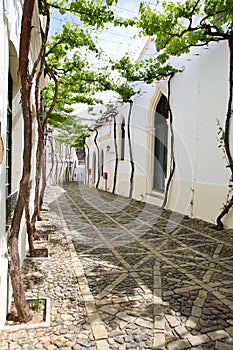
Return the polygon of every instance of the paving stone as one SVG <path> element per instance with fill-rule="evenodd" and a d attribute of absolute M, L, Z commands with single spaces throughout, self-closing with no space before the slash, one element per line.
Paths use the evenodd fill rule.
<path fill-rule="evenodd" d="M 167 315 L 165 316 L 169 324 L 172 328 L 178 326 L 180 324 L 176 317 L 175 317 L 171 315 Z"/>
<path fill-rule="evenodd" d="M 177 350 L 190 349 L 190 344 L 187 340 L 183 339 L 180 339 L 169 343 L 168 346 L 168 350 Z"/>
<path fill-rule="evenodd" d="M 124 338 L 120 337 L 115 337 L 114 339 L 117 343 L 122 344 L 124 344 Z"/>
<path fill-rule="evenodd" d="M 188 330 L 182 325 L 178 325 L 180 326 L 175 327 L 175 330 L 178 335 L 182 338 L 188 338 L 189 334 Z"/>
<path fill-rule="evenodd" d="M 125 333 L 120 330 L 115 330 L 109 333 L 109 337 L 113 338 L 119 336 L 123 335 Z"/>
<path fill-rule="evenodd" d="M 207 343 L 209 341 L 209 337 L 208 336 L 204 334 L 205 335 L 200 334 L 202 335 L 190 336 L 189 335 L 188 339 L 192 346 L 194 346 Z"/>
<path fill-rule="evenodd" d="M 76 343 L 84 347 L 88 348 L 90 346 L 90 342 L 88 340 L 84 339 L 78 339 L 77 338 Z"/>
<path fill-rule="evenodd" d="M 132 323 L 135 319 L 135 317 L 131 316 L 124 312 L 118 312 L 116 315 L 116 316 L 126 322 Z"/>
<path fill-rule="evenodd" d="M 225 330 L 229 335 L 231 337 L 233 337 L 233 327 L 227 327 Z"/>
<path fill-rule="evenodd" d="M 118 311 L 118 310 L 110 306 L 106 305 L 104 305 L 104 306 L 100 308 L 100 310 L 112 315 L 115 315 Z"/>
<path fill-rule="evenodd" d="M 153 325 L 153 323 L 149 321 L 143 320 L 145 319 L 138 318 L 135 320 L 135 324 L 136 324 L 143 327 L 152 329 Z"/>
<path fill-rule="evenodd" d="M 186 327 L 194 328 L 195 329 L 197 327 L 198 319 L 197 317 L 191 317 L 187 320 L 186 325 Z"/>
<path fill-rule="evenodd" d="M 108 337 L 108 333 L 106 327 L 103 325 L 95 325 L 91 327 L 93 328 L 92 329 L 95 339 L 104 339 Z"/>
<path fill-rule="evenodd" d="M 126 345 L 126 349 L 136 349 L 138 346 L 138 344 L 134 342 L 133 343 L 127 344 Z"/>
<path fill-rule="evenodd" d="M 202 313 L 202 311 L 201 307 L 195 306 L 193 306 L 192 311 L 192 316 L 195 317 L 200 317 Z"/>
<path fill-rule="evenodd" d="M 108 340 L 97 340 L 96 342 L 97 350 L 109 350 L 109 345 L 107 341 Z"/>
<path fill-rule="evenodd" d="M 211 332 L 207 333 L 207 334 L 210 338 L 210 339 L 214 340 L 221 339 L 229 337 L 228 333 L 226 331 L 222 330 L 218 330 Z"/>
<path fill-rule="evenodd" d="M 132 342 L 134 339 L 134 337 L 132 336 L 125 336 L 124 339 L 126 343 Z"/>
<path fill-rule="evenodd" d="M 233 345 L 231 344 L 226 343 L 220 340 L 217 340 L 215 344 L 215 346 L 216 350 L 233 350 Z"/>

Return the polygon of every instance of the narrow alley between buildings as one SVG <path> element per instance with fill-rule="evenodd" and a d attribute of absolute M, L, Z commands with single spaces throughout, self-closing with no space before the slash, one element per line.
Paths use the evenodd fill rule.
<path fill-rule="evenodd" d="M 127 349 L 166 349 L 170 350 L 189 349 L 233 349 L 229 343 L 233 334 L 233 291 L 232 270 L 233 242 L 231 229 L 219 232 L 210 228 L 206 222 L 189 218 L 169 211 L 162 211 L 154 206 L 69 182 L 62 187 L 52 186 L 47 190 L 48 222 L 41 223 L 51 232 L 49 242 L 50 246 L 50 260 L 42 262 L 35 268 L 44 276 L 45 284 L 31 288 L 42 288 L 41 293 L 51 298 L 51 323 L 49 328 L 36 330 L 25 330 L 11 333 L 3 332 L 4 343 L 0 349 L 35 349 L 39 348 L 58 349 L 122 350 Z"/>

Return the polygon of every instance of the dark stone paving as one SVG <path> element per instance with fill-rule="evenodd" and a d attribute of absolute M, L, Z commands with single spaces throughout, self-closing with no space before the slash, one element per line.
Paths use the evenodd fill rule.
<path fill-rule="evenodd" d="M 228 349 L 233 347 L 225 343 L 225 339 L 233 336 L 233 290 L 232 267 L 233 239 L 232 230 L 218 232 L 208 227 L 208 224 L 200 220 L 194 220 L 169 211 L 161 211 L 154 206 L 120 197 L 72 183 L 59 187 L 48 188 L 47 195 L 50 210 L 48 214 L 51 223 L 56 225 L 58 232 L 51 240 L 56 250 L 56 236 L 64 235 L 62 247 L 66 249 L 53 257 L 64 260 L 60 269 L 69 266 L 71 270 L 59 282 L 60 287 L 64 286 L 63 290 L 59 289 L 60 297 L 52 313 L 63 299 L 74 312 L 68 313 L 72 318 L 63 320 L 63 329 L 56 320 L 48 330 L 49 340 L 45 346 L 38 342 L 33 344 L 34 348 L 60 349 L 90 349 L 94 350 L 155 349 L 177 350 L 182 349 Z M 77 326 L 77 314 L 82 321 L 82 325 Z M 75 292 L 75 302 L 68 298 Z M 68 333 L 69 345 L 63 340 Z M 53 280 L 52 285 L 56 290 L 56 284 Z M 59 272 L 54 268 L 53 275 Z"/>

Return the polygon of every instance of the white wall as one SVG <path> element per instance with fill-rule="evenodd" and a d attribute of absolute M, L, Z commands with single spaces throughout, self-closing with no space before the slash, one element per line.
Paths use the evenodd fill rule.
<path fill-rule="evenodd" d="M 179 188 L 188 188 L 185 197 L 182 193 L 183 201 L 175 208 L 183 213 L 185 201 L 187 206 L 187 213 L 199 218 L 214 222 L 224 201 L 230 173 L 226 166 L 222 151 L 217 140 L 217 136 L 218 130 L 217 119 L 223 127 L 227 109 L 229 89 L 228 85 L 229 63 L 228 47 L 226 43 L 211 44 L 208 49 L 201 49 L 198 56 L 192 55 L 188 56 L 191 61 L 187 61 L 184 72 L 176 75 L 172 81 L 171 88 L 171 107 L 173 112 L 175 136 L 175 151 L 177 167 L 174 179 L 175 181 L 174 187 L 180 181 Z M 233 226 L 232 213 L 229 213 L 227 220 L 223 219 L 228 226 Z M 174 209 L 174 201 L 170 196 L 169 208 Z M 193 196 L 193 207 L 190 209 L 190 201 Z"/>
<path fill-rule="evenodd" d="M 229 90 L 228 78 L 229 72 L 229 55 L 227 43 L 211 43 L 208 47 L 192 49 L 188 55 L 184 55 L 173 60 L 177 67 L 184 67 L 183 72 L 176 74 L 171 81 L 171 92 L 170 103 L 173 115 L 173 126 L 175 137 L 174 147 L 176 164 L 176 169 L 171 186 L 167 204 L 167 208 L 214 223 L 228 191 L 228 184 L 230 173 L 225 161 L 217 139 L 218 129 L 217 120 L 223 128 L 227 110 Z M 164 81 L 150 85 L 141 85 L 141 93 L 135 97 L 131 117 L 131 134 L 135 167 L 133 198 L 142 199 L 161 206 L 163 199 L 161 193 L 152 193 L 152 187 L 153 169 L 152 160 L 154 152 L 153 146 L 154 116 L 157 102 L 161 93 L 168 95 L 168 81 Z M 117 124 L 118 131 L 122 120 L 124 117 L 126 122 L 125 153 L 125 161 L 119 160 L 116 193 L 128 196 L 129 190 L 130 169 L 127 127 L 129 104 L 118 105 Z M 103 140 L 99 137 L 97 141 L 100 148 L 109 143 L 112 151 L 107 156 L 107 167 L 109 174 L 108 187 L 111 192 L 113 178 L 115 159 L 113 140 L 113 121 L 111 121 L 111 135 Z M 90 152 L 90 161 L 96 147 L 93 142 L 94 132 L 87 140 Z M 227 227 L 233 227 L 233 214 L 231 210 L 223 221 Z M 233 149 L 233 127 L 231 127 L 230 143 Z M 170 129 L 169 134 L 169 150 L 171 146 L 170 138 L 171 134 Z"/>
<path fill-rule="evenodd" d="M 52 133 L 48 138 L 46 142 L 46 173 L 47 185 L 52 185 L 64 182 L 67 180 L 68 172 L 67 168 L 70 163 L 69 177 L 69 181 L 76 181 L 75 174 L 74 170 L 78 163 L 78 159 L 76 153 L 75 148 L 65 144 L 59 142 L 55 137 L 59 133 L 54 129 Z"/>

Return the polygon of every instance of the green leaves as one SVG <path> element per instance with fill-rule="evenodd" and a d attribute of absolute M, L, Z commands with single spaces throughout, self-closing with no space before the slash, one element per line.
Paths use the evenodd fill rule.
<path fill-rule="evenodd" d="M 120 18 L 115 15 L 113 6 L 118 1 L 110 0 L 77 0 L 73 1 L 63 0 L 53 0 L 51 5 L 59 8 L 62 14 L 69 11 L 78 16 L 77 25 L 71 25 L 68 21 L 63 27 L 61 33 L 56 33 L 51 39 L 47 46 L 47 55 L 46 59 L 49 66 L 53 71 L 59 83 L 58 96 L 54 112 L 50 117 L 60 121 L 64 118 L 60 116 L 72 110 L 71 106 L 75 103 L 82 102 L 89 104 L 94 104 L 96 100 L 94 96 L 96 92 L 109 90 L 117 92 L 121 97 L 123 101 L 129 101 L 136 92 L 129 83 L 140 81 L 151 83 L 156 80 L 172 75 L 178 71 L 170 63 L 170 56 L 178 56 L 189 51 L 191 46 L 204 45 L 214 40 L 224 40 L 232 34 L 232 23 L 233 11 L 232 0 L 204 0 L 164 1 L 158 0 L 155 10 L 142 2 L 139 9 L 140 18 Z M 95 57 L 95 63 L 98 57 L 101 61 L 103 54 L 97 48 L 94 36 L 91 32 L 91 27 L 103 28 L 107 22 L 111 22 L 116 26 L 130 26 L 135 25 L 142 30 L 142 34 L 151 36 L 155 43 L 158 52 L 155 56 L 141 62 L 137 62 L 127 55 L 116 61 L 106 62 L 106 66 L 102 66 L 98 70 L 91 60 Z M 45 107 L 50 105 L 54 93 L 54 84 L 50 79 L 44 91 Z"/>
<path fill-rule="evenodd" d="M 224 40 L 228 38 L 232 35 L 233 11 L 233 7 L 232 0 L 207 0 L 203 1 L 199 0 L 187 0 L 183 2 L 179 2 L 168 1 L 161 3 L 158 2 L 157 10 L 153 11 L 149 5 L 141 4 L 140 9 L 141 16 L 136 25 L 142 29 L 144 35 L 149 35 L 155 38 L 156 47 L 168 54 L 177 56 L 183 53 L 187 53 L 190 47 L 202 44 L 206 44 L 211 41 L 218 40 Z"/>
<path fill-rule="evenodd" d="M 59 126 L 57 126 L 59 130 L 59 134 L 54 138 L 62 143 L 67 144 L 73 147 L 82 147 L 84 143 L 84 138 L 88 136 L 89 135 L 88 130 L 88 126 L 83 124 L 77 117 L 68 115 Z"/>

